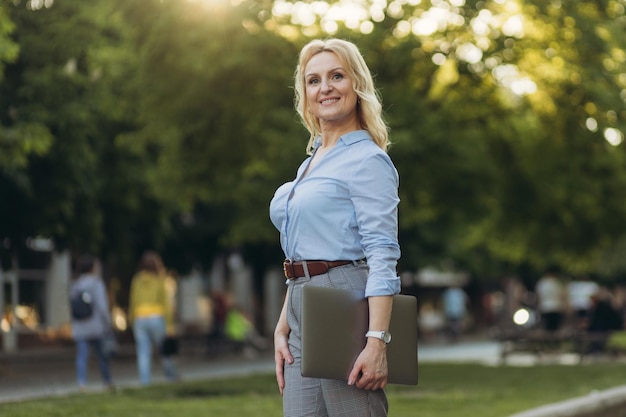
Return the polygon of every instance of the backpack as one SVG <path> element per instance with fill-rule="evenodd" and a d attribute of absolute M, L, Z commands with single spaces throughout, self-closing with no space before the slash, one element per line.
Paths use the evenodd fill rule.
<path fill-rule="evenodd" d="M 72 318 L 76 320 L 84 320 L 90 318 L 93 314 L 93 298 L 90 293 L 86 290 L 81 290 L 72 295 L 70 299 L 70 310 Z"/>

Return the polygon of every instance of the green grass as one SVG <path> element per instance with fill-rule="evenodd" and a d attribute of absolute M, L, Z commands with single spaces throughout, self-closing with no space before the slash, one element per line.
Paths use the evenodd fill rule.
<path fill-rule="evenodd" d="M 602 390 L 624 384 L 625 364 L 610 363 L 575 366 L 543 365 L 532 367 L 491 367 L 469 364 L 429 364 L 420 365 L 420 383 L 416 387 L 393 385 L 387 388 L 391 417 L 502 417 L 541 405 L 587 394 L 594 390 Z M 204 416 L 273 417 L 282 415 L 281 398 L 278 393 L 273 375 L 258 375 L 249 377 L 160 385 L 145 388 L 123 389 L 113 393 L 80 394 L 0 405 L 0 416 L 13 417 L 29 417 L 34 416 L 57 417 L 190 417 Z"/>

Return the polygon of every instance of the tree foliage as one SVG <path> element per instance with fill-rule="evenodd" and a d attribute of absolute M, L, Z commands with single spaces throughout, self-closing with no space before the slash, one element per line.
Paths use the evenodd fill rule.
<path fill-rule="evenodd" d="M 492 277 L 521 268 L 540 269 L 555 263 L 571 273 L 596 272 L 615 278 L 626 272 L 624 249 L 626 214 L 622 199 L 626 176 L 623 136 L 626 128 L 626 3 L 622 0 L 562 2 L 496 0 L 492 1 L 354 2 L 344 20 L 336 16 L 345 2 L 236 1 L 100 0 L 91 2 L 59 0 L 33 11 L 36 2 L 4 1 L 0 14 L 0 146 L 0 237 L 19 242 L 32 235 L 52 236 L 58 247 L 96 251 L 122 270 L 130 270 L 141 250 L 150 247 L 163 251 L 167 263 L 183 272 L 196 265 L 207 268 L 217 252 L 239 249 L 260 269 L 279 260 L 278 235 L 269 222 L 267 207 L 275 188 L 292 178 L 304 155 L 307 136 L 293 109 L 292 77 L 299 48 L 312 37 L 338 36 L 356 41 L 376 77 L 394 142 L 390 153 L 401 175 L 400 236 L 405 270 L 451 262 L 476 274 Z"/>

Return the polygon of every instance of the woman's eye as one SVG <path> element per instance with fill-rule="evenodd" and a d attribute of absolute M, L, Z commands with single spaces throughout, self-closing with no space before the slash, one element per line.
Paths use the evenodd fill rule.
<path fill-rule="evenodd" d="M 341 80 L 343 77 L 343 75 L 338 73 L 336 74 L 334 74 L 332 78 L 335 80 Z"/>
<path fill-rule="evenodd" d="M 318 79 L 314 78 L 310 79 L 309 78 L 308 84 L 313 85 L 313 84 L 317 84 L 319 81 Z"/>

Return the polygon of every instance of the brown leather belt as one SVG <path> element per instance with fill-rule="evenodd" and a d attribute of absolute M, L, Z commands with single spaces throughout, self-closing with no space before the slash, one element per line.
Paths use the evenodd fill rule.
<path fill-rule="evenodd" d="M 307 268 L 310 276 L 320 275 L 327 273 L 329 269 L 353 263 L 353 261 L 346 260 L 330 261 L 319 261 L 315 260 L 313 261 L 306 261 Z M 298 261 L 294 262 L 288 259 L 283 262 L 283 266 L 285 277 L 289 279 L 295 279 L 305 276 L 303 261 Z"/>

